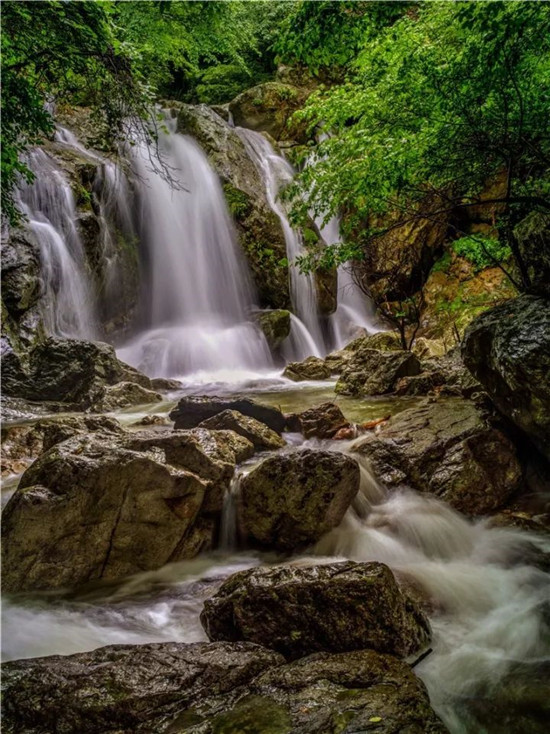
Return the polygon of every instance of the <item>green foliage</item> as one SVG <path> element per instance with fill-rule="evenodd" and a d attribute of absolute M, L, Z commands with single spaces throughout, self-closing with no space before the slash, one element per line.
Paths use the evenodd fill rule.
<path fill-rule="evenodd" d="M 251 209 L 251 202 L 247 194 L 226 182 L 223 186 L 224 194 L 228 208 L 233 218 L 240 220 L 246 217 L 249 213 Z"/>
<path fill-rule="evenodd" d="M 479 196 L 487 181 L 497 174 L 505 174 L 505 190 L 496 196 L 503 203 L 497 223 L 501 239 L 513 248 L 512 228 L 530 209 L 550 210 L 550 139 L 546 131 L 550 114 L 550 6 L 543 3 L 495 2 L 434 2 L 418 4 L 399 17 L 353 37 L 354 58 L 347 61 L 348 77 L 344 83 L 316 92 L 296 116 L 314 135 L 323 130 L 329 136 L 315 145 L 315 158 L 310 147 L 302 152 L 302 170 L 287 194 L 293 202 L 297 221 L 309 211 L 326 218 L 342 213 L 344 240 L 365 246 L 388 225 L 388 214 L 397 213 L 402 223 L 423 217 L 433 219 L 479 203 Z M 310 53 L 313 66 L 318 66 L 320 49 L 303 47 L 298 55 L 305 63 Z M 321 14 L 323 3 L 309 3 L 303 14 Z M 347 3 L 340 3 L 342 14 Z"/>
<path fill-rule="evenodd" d="M 500 242 L 496 239 L 478 236 L 466 236 L 454 241 L 451 246 L 455 252 L 469 261 L 474 264 L 477 270 L 496 265 L 509 259 L 511 255 L 511 251 L 508 245 Z"/>
<path fill-rule="evenodd" d="M 433 265 L 431 272 L 440 272 L 447 273 L 451 264 L 451 256 L 450 252 L 446 251 L 438 261 Z"/>

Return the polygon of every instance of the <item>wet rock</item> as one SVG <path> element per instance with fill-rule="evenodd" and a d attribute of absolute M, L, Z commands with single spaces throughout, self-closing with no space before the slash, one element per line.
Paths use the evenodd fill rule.
<path fill-rule="evenodd" d="M 356 462 L 346 455 L 336 452 L 306 449 L 280 454 L 268 458 L 244 477 L 241 483 L 241 519 L 251 541 L 262 546 L 284 551 L 291 551 L 305 545 L 313 543 L 329 530 L 339 524 L 359 488 L 359 468 Z"/>
<path fill-rule="evenodd" d="M 246 90 L 236 97 L 229 105 L 229 109 L 233 116 L 235 125 L 258 131 L 266 132 L 276 140 L 281 139 L 288 139 L 294 137 L 297 131 L 288 127 L 288 123 L 291 116 L 303 103 L 308 94 L 299 88 L 292 85 L 279 82 L 271 81 L 256 86 Z"/>
<path fill-rule="evenodd" d="M 290 312 L 284 309 L 277 309 L 275 310 L 268 310 L 256 313 L 256 317 L 271 350 L 277 350 L 289 335 L 291 327 Z"/>
<path fill-rule="evenodd" d="M 154 431 L 111 436 L 100 434 L 77 436 L 54 446 L 28 468 L 2 514 L 3 585 L 6 592 L 73 586 L 100 579 L 110 580 L 141 571 L 158 568 L 169 562 L 194 557 L 202 550 L 211 548 L 218 529 L 224 494 L 228 489 L 237 462 L 254 451 L 251 443 L 230 431 L 198 430 L 163 434 Z"/>
<path fill-rule="evenodd" d="M 462 346 L 462 355 L 465 365 L 483 386 L 498 409 L 530 438 L 543 454 L 550 460 L 550 301 L 540 297 L 524 295 L 487 311 L 473 321 L 465 334 Z"/>
<path fill-rule="evenodd" d="M 165 416 L 154 414 L 146 415 L 138 421 L 131 425 L 138 426 L 165 426 L 170 424 L 169 419 Z"/>
<path fill-rule="evenodd" d="M 282 662 L 281 655 L 249 643 L 200 643 L 187 645 L 180 643 L 158 643 L 143 645 L 113 645 L 89 652 L 66 656 L 54 656 L 7 663 L 3 669 L 4 699 L 3 723 L 7 730 L 35 734 L 58 731 L 73 734 L 108 732 L 131 734 L 135 732 L 168 732 L 171 723 L 185 707 L 191 706 L 207 697 L 221 696 L 247 683 L 261 672 Z M 186 727 L 172 731 L 188 731 Z M 201 718 L 194 716 L 194 724 Z"/>
<path fill-rule="evenodd" d="M 76 339 L 66 339 L 50 337 L 31 350 L 23 374 L 17 374 L 11 370 L 3 375 L 3 387 L 6 394 L 31 400 L 42 400 L 59 401 L 71 405 L 73 409 L 89 409 L 102 400 L 106 387 L 123 381 L 135 383 L 150 390 L 150 380 L 143 374 L 118 360 L 113 347 L 107 344 Z"/>
<path fill-rule="evenodd" d="M 180 381 L 174 379 L 162 378 L 151 378 L 151 389 L 161 392 L 168 392 L 182 389 L 183 385 Z"/>
<path fill-rule="evenodd" d="M 105 387 L 100 399 L 94 403 L 94 410 L 107 412 L 139 405 L 162 402 L 162 395 L 154 391 L 132 382 L 121 382 L 114 385 Z"/>
<path fill-rule="evenodd" d="M 360 348 L 366 347 L 364 348 L 374 349 L 382 351 L 393 351 L 402 349 L 401 341 L 399 336 L 396 332 L 390 331 L 381 331 L 355 340 L 348 345 L 347 348 L 356 351 Z"/>
<path fill-rule="evenodd" d="M 37 303 L 41 294 L 40 271 L 40 250 L 34 234 L 28 227 L 17 227 L 11 229 L 8 237 L 2 239 L 1 279 L 2 287 L 2 300 L 8 312 L 13 318 L 17 319 Z"/>
<path fill-rule="evenodd" d="M 292 362 L 287 365 L 283 373 L 283 376 L 294 381 L 317 380 L 324 380 L 330 378 L 331 372 L 330 368 L 326 366 L 324 360 L 315 356 L 311 356 L 300 362 Z"/>
<path fill-rule="evenodd" d="M 349 423 L 338 406 L 335 403 L 327 402 L 302 412 L 296 416 L 297 420 L 298 430 L 307 438 L 313 437 L 331 439 L 338 431 L 351 427 Z"/>
<path fill-rule="evenodd" d="M 233 410 L 226 410 L 200 423 L 198 427 L 213 430 L 230 430 L 247 439 L 253 444 L 256 449 L 263 450 L 272 450 L 284 447 L 286 444 L 279 434 L 269 428 L 263 423 L 253 418 L 245 416 L 237 411 Z"/>
<path fill-rule="evenodd" d="M 395 386 L 395 394 L 399 396 L 425 396 L 433 393 L 446 382 L 441 372 L 434 371 L 432 372 L 424 372 L 418 375 L 403 377 L 398 380 Z"/>
<path fill-rule="evenodd" d="M 420 362 L 416 356 L 410 352 L 393 350 L 383 351 L 362 345 L 355 350 L 352 357 L 344 368 L 335 388 L 336 393 L 348 395 L 373 395 L 389 393 L 393 390 L 399 378 L 419 374 L 421 370 Z"/>
<path fill-rule="evenodd" d="M 411 350 L 420 360 L 425 359 L 443 357 L 448 350 L 446 349 L 445 344 L 442 339 L 429 339 L 424 337 L 420 337 L 415 340 Z"/>
<path fill-rule="evenodd" d="M 253 418 L 263 423 L 276 432 L 281 433 L 285 427 L 285 418 L 282 412 L 276 408 L 258 403 L 247 398 L 226 398 L 214 396 L 189 396 L 181 399 L 169 416 L 175 423 L 175 429 L 193 428 L 197 426 L 203 421 L 226 410 L 235 410 L 246 416 Z"/>
<path fill-rule="evenodd" d="M 405 657 L 416 652 L 428 643 L 430 634 L 427 618 L 409 596 L 400 589 L 390 569 L 381 563 L 355 563 L 348 561 L 307 567 L 280 566 L 271 568 L 254 568 L 232 575 L 211 598 L 206 600 L 201 621 L 210 639 L 219 640 L 261 642 L 293 660 L 314 652 L 342 652 L 364 649 L 372 649 Z"/>
<path fill-rule="evenodd" d="M 494 427 L 475 404 L 464 399 L 451 397 L 426 402 L 397 414 L 374 435 L 370 435 L 354 446 L 357 451 L 368 457 L 377 477 L 390 487 L 406 484 L 419 491 L 434 494 L 467 515 L 482 515 L 501 507 L 520 485 L 522 474 L 515 447 L 507 436 L 498 428 Z"/>
<path fill-rule="evenodd" d="M 338 277 L 336 268 L 324 270 L 319 270 L 315 271 L 314 276 L 317 299 L 317 305 L 320 315 L 328 316 L 335 312 L 338 304 Z"/>
<path fill-rule="evenodd" d="M 99 732 L 177 734 L 212 734 L 254 732 L 277 734 L 325 734 L 338 731 L 368 731 L 374 727 L 382 734 L 442 734 L 446 731 L 431 709 L 425 687 L 405 663 L 393 657 L 366 650 L 334 655 L 320 653 L 286 665 L 279 654 L 250 643 L 171 643 L 111 646 L 66 657 L 56 656 L 6 663 L 4 670 L 4 724 L 6 730 L 39 734 L 56 731 L 66 734 L 95 734 Z"/>
<path fill-rule="evenodd" d="M 98 432 L 114 435 L 120 435 L 126 432 L 117 420 L 106 416 L 67 416 L 41 419 L 33 423 L 3 427 L 2 432 L 1 462 L 2 474 L 22 472 L 32 461 L 55 445 L 76 435 L 87 433 Z"/>
<path fill-rule="evenodd" d="M 531 282 L 530 287 L 530 293 L 550 298 L 550 216 L 541 212 L 532 212 L 518 224 L 514 231 L 515 236 Z"/>
<path fill-rule="evenodd" d="M 351 359 L 353 354 L 352 350 L 345 348 L 343 349 L 334 351 L 325 357 L 324 363 L 328 370 L 331 376 L 341 374 L 344 368 Z"/>

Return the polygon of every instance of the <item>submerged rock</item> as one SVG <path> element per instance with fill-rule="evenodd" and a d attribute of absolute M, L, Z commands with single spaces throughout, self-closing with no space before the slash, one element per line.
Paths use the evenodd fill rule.
<path fill-rule="evenodd" d="M 313 652 L 344 652 L 363 649 L 371 649 L 404 657 L 416 652 L 427 644 L 430 634 L 427 618 L 413 600 L 400 589 L 390 569 L 381 563 L 355 563 L 347 561 L 307 567 L 282 566 L 270 568 L 255 568 L 240 572 L 230 577 L 213 597 L 206 600 L 201 621 L 210 639 L 235 641 L 242 640 L 264 644 L 293 660 Z"/>
<path fill-rule="evenodd" d="M 220 643 L 117 645 L 65 657 L 55 656 L 6 663 L 3 674 L 4 700 L 3 724 L 6 730 L 39 734 L 56 731 L 66 734 L 94 734 L 98 732 L 180 734 L 211 734 L 255 732 L 275 734 L 317 734 L 374 731 L 385 734 L 443 734 L 446 730 L 432 710 L 424 686 L 407 665 L 394 657 L 367 650 L 333 655 L 322 653 L 288 664 L 277 653 L 250 643 Z"/>
<path fill-rule="evenodd" d="M 285 427 L 285 418 L 282 412 L 276 408 L 258 403 L 247 398 L 226 398 L 214 396 L 189 396 L 181 399 L 169 415 L 171 419 L 175 421 L 175 429 L 195 428 L 203 421 L 226 410 L 233 410 L 262 422 L 277 433 L 281 433 Z"/>
<path fill-rule="evenodd" d="M 300 362 L 292 362 L 287 365 L 282 376 L 294 381 L 315 380 L 322 380 L 329 379 L 331 375 L 331 371 L 323 359 L 315 356 L 311 356 Z"/>
<path fill-rule="evenodd" d="M 253 418 L 245 416 L 237 411 L 233 410 L 226 410 L 200 423 L 198 427 L 214 430 L 230 430 L 247 439 L 253 444 L 256 449 L 263 450 L 272 450 L 284 447 L 286 444 L 279 434 L 269 428 L 263 423 Z"/>
<path fill-rule="evenodd" d="M 462 355 L 465 365 L 483 386 L 499 410 L 519 428 L 524 431 L 544 455 L 550 460 L 550 301 L 541 297 L 524 295 L 485 312 L 472 322 L 465 334 L 462 346 Z"/>
<path fill-rule="evenodd" d="M 377 395 L 391 392 L 400 378 L 407 376 L 418 375 L 421 371 L 420 363 L 417 357 L 409 352 L 398 350 L 391 350 L 383 351 L 362 345 L 355 350 L 352 357 L 343 369 L 335 388 L 336 393 L 348 395 Z"/>
<path fill-rule="evenodd" d="M 397 414 L 374 435 L 370 435 L 354 445 L 355 451 L 368 457 L 376 476 L 390 487 L 405 484 L 419 491 L 435 494 L 466 515 L 481 515 L 499 508 L 519 487 L 523 475 L 514 445 L 502 431 L 492 426 L 474 403 L 460 398 L 442 398 L 436 401 L 425 401 L 420 405 Z"/>
<path fill-rule="evenodd" d="M 111 436 L 101 434 L 77 436 L 53 447 L 39 458 L 25 473 L 2 515 L 3 581 L 5 592 L 73 586 L 100 579 L 116 579 L 132 573 L 158 568 L 169 562 L 193 557 L 202 550 L 211 548 L 218 530 L 224 494 L 228 490 L 237 462 L 251 455 L 254 449 L 248 441 L 232 432 L 199 430 L 162 434 L 154 431 Z"/>
<path fill-rule="evenodd" d="M 261 546 L 284 551 L 290 551 L 315 542 L 326 532 L 339 524 L 358 490 L 360 477 L 358 465 L 354 459 L 338 452 L 304 449 L 287 453 L 282 453 L 268 458 L 244 477 L 241 483 L 241 520 L 250 539 Z"/>
<path fill-rule="evenodd" d="M 135 383 L 148 390 L 152 387 L 149 378 L 133 368 L 117 359 L 114 349 L 110 344 L 74 339 L 50 337 L 30 350 L 27 364 L 21 370 L 3 369 L 3 387 L 6 394 L 31 400 L 59 401 L 67 404 L 73 409 L 90 409 L 103 400 L 107 387 L 123 382 Z"/>

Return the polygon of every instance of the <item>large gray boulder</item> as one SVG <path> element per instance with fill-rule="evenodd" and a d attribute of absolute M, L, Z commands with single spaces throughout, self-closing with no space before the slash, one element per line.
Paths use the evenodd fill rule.
<path fill-rule="evenodd" d="M 66 657 L 56 656 L 6 663 L 3 671 L 4 705 L 3 726 L 6 732 L 85 734 L 109 733 L 210 734 L 255 732 L 268 734 L 325 734 L 338 731 L 344 734 L 374 730 L 379 734 L 443 734 L 446 730 L 432 710 L 424 686 L 407 665 L 394 657 L 367 650 L 332 655 L 321 653 L 287 664 L 277 653 L 250 643 L 219 643 L 172 643 L 111 646 Z"/>
<path fill-rule="evenodd" d="M 259 546 L 285 551 L 291 551 L 315 542 L 326 532 L 339 524 L 359 488 L 360 476 L 358 463 L 343 453 L 321 450 L 301 449 L 287 453 L 279 453 L 265 460 L 241 480 L 240 517 L 249 540 Z"/>
<path fill-rule="evenodd" d="M 420 361 L 414 354 L 401 350 L 386 350 L 372 349 L 367 342 L 355 349 L 351 358 L 343 368 L 335 389 L 338 394 L 364 396 L 390 393 L 395 387 L 399 379 L 406 376 L 418 375 L 421 371 Z"/>
<path fill-rule="evenodd" d="M 248 569 L 231 576 L 206 603 L 200 618 L 210 640 L 249 641 L 263 644 L 293 659 L 315 652 L 340 652 L 365 649 L 372 649 L 402 657 L 415 653 L 429 642 L 430 634 L 427 618 L 413 600 L 400 589 L 390 569 L 381 563 L 342 562 L 306 567 L 286 566 Z"/>
<path fill-rule="evenodd" d="M 3 369 L 3 389 L 7 395 L 40 401 L 56 401 L 66 403 L 70 409 L 92 409 L 97 405 L 101 405 L 108 387 L 123 382 L 136 383 L 147 390 L 151 389 L 151 381 L 142 373 L 117 359 L 113 346 L 105 343 L 54 337 L 49 337 L 34 347 L 28 354 L 28 362 L 17 369 Z"/>
<path fill-rule="evenodd" d="M 4 591 L 18 591 L 75 586 L 100 579 L 109 580 L 160 567 L 169 562 L 194 557 L 202 550 L 211 548 L 217 534 L 225 492 L 229 489 L 236 463 L 254 452 L 252 444 L 232 432 L 199 430 L 188 432 L 173 432 L 163 435 L 153 431 L 116 436 L 101 434 L 77 436 L 54 446 L 28 468 L 2 514 L 2 562 Z"/>
<path fill-rule="evenodd" d="M 212 430 L 230 430 L 245 438 L 253 444 L 256 449 L 261 450 L 274 450 L 286 446 L 286 442 L 282 439 L 280 435 L 261 422 L 252 417 L 248 417 L 237 411 L 233 410 L 226 410 L 200 423 L 199 427 L 206 428 Z"/>
<path fill-rule="evenodd" d="M 226 410 L 232 410 L 237 411 L 243 415 L 253 418 L 263 423 L 276 432 L 281 433 L 285 427 L 286 420 L 282 412 L 276 408 L 256 402 L 248 398 L 227 398 L 215 396 L 199 395 L 183 397 L 169 415 L 174 420 L 176 429 L 194 428 L 204 421 Z"/>
<path fill-rule="evenodd" d="M 524 295 L 485 312 L 476 318 L 467 329 L 462 344 L 462 355 L 465 365 L 485 389 L 498 409 L 530 438 L 543 454 L 550 460 L 550 301 L 542 297 Z"/>
<path fill-rule="evenodd" d="M 419 491 L 434 494 L 467 515 L 483 515 L 500 507 L 520 486 L 522 473 L 515 447 L 503 431 L 495 427 L 474 403 L 460 398 L 451 397 L 425 401 L 396 415 L 375 434 L 371 434 L 354 445 L 354 450 L 368 458 L 377 477 L 389 487 L 407 485 Z"/>

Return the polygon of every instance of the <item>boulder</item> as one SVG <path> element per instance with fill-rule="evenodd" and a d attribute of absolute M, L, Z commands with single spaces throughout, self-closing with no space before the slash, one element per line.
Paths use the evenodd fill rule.
<path fill-rule="evenodd" d="M 373 334 L 353 340 L 345 349 L 356 351 L 361 348 L 365 348 L 374 349 L 382 351 L 392 351 L 401 350 L 402 346 L 399 334 L 393 331 L 380 331 Z"/>
<path fill-rule="evenodd" d="M 292 660 L 314 652 L 341 652 L 370 649 L 405 657 L 426 646 L 430 638 L 429 624 L 424 614 L 412 599 L 400 589 L 390 569 L 381 563 L 356 563 L 348 561 L 307 567 L 282 566 L 270 568 L 254 568 L 232 575 L 211 598 L 206 600 L 200 618 L 210 640 L 261 642 Z"/>
<path fill-rule="evenodd" d="M 253 418 L 245 416 L 240 412 L 233 410 L 226 410 L 200 423 L 198 427 L 213 430 L 230 430 L 245 438 L 253 444 L 256 449 L 263 450 L 273 450 L 284 447 L 286 444 L 280 435 L 259 421 Z"/>
<path fill-rule="evenodd" d="M 130 574 L 158 568 L 170 562 L 193 557 L 202 550 L 211 548 L 218 530 L 224 495 L 229 489 L 236 463 L 253 452 L 252 444 L 232 432 L 199 430 L 162 434 L 153 431 L 112 436 L 98 434 L 77 436 L 56 445 L 45 453 L 27 469 L 2 515 L 2 558 L 4 591 L 19 591 L 75 586 L 100 579 L 111 580 Z"/>
<path fill-rule="evenodd" d="M 327 402 L 302 412 L 296 416 L 298 429 L 306 438 L 315 437 L 323 439 L 331 439 L 341 428 L 347 428 L 351 425 L 347 420 L 338 406 L 335 403 Z"/>
<path fill-rule="evenodd" d="M 295 126 L 289 128 L 288 123 L 293 113 L 302 106 L 309 93 L 292 85 L 274 81 L 270 81 L 245 90 L 229 103 L 229 109 L 233 117 L 235 125 L 258 131 L 266 132 L 276 140 L 293 138 L 299 132 Z"/>
<path fill-rule="evenodd" d="M 328 269 L 314 271 L 314 279 L 317 298 L 317 307 L 320 314 L 324 316 L 328 316 L 332 314 L 336 311 L 338 304 L 338 277 L 336 267 Z"/>
<path fill-rule="evenodd" d="M 533 211 L 515 227 L 514 234 L 518 243 L 519 249 L 530 279 L 530 292 L 550 299 L 550 216 L 541 212 Z"/>
<path fill-rule="evenodd" d="M 151 378 L 151 388 L 156 391 L 163 392 L 167 392 L 179 390 L 183 389 L 183 384 L 178 380 L 166 378 L 157 378 Z"/>
<path fill-rule="evenodd" d="M 188 644 L 176 643 L 157 643 L 142 645 L 114 645 L 68 656 L 53 656 L 7 663 L 3 670 L 4 697 L 3 704 L 3 719 L 6 730 L 32 733 L 60 731 L 69 734 L 93 734 L 111 732 L 130 734 L 134 732 L 163 732 L 169 730 L 171 721 L 177 718 L 181 710 L 196 704 L 206 697 L 222 695 L 246 683 L 263 671 L 284 661 L 280 655 L 252 644 L 204 643 Z M 177 731 L 189 731 L 187 726 Z"/>
<path fill-rule="evenodd" d="M 319 380 L 329 379 L 331 375 L 331 371 L 323 359 L 315 356 L 311 356 L 300 362 L 292 362 L 287 365 L 282 376 L 294 381 Z"/>
<path fill-rule="evenodd" d="M 38 344 L 30 351 L 27 364 L 22 374 L 15 374 L 11 369 L 3 375 L 3 387 L 6 394 L 31 400 L 43 400 L 60 401 L 68 404 L 75 409 L 89 409 L 102 400 L 107 386 L 122 382 L 132 382 L 150 390 L 150 380 L 143 374 L 118 360 L 112 346 L 104 343 L 73 339 L 50 337 Z"/>
<path fill-rule="evenodd" d="M 531 439 L 541 452 L 550 460 L 550 301 L 541 297 L 524 295 L 485 312 L 473 321 L 466 331 L 462 345 L 462 357 L 467 368 L 483 386 L 498 409 Z"/>
<path fill-rule="evenodd" d="M 421 371 L 420 361 L 413 353 L 399 350 L 383 351 L 362 345 L 355 350 L 352 357 L 344 368 L 334 390 L 339 394 L 364 396 L 389 393 L 393 390 L 399 378 L 407 376 L 418 375 Z"/>
<path fill-rule="evenodd" d="M 277 734 L 326 734 L 330 732 L 360 732 L 374 730 L 380 734 L 443 734 L 446 730 L 432 710 L 424 686 L 407 664 L 394 657 L 367 650 L 331 655 L 322 652 L 288 664 L 277 653 L 250 643 L 161 643 L 142 645 L 115 645 L 69 656 L 54 656 L 6 663 L 3 671 L 4 705 L 3 723 L 6 730 L 39 734 L 56 731 L 66 734 L 95 734 L 99 732 L 176 734 L 212 734 L 254 732 Z"/>
<path fill-rule="evenodd" d="M 100 399 L 94 403 L 94 410 L 107 412 L 139 405 L 162 402 L 162 395 L 159 393 L 132 382 L 119 382 L 119 383 L 105 387 Z"/>
<path fill-rule="evenodd" d="M 290 307 L 289 277 L 285 238 L 279 217 L 272 210 L 267 199 L 264 181 L 235 129 L 206 105 L 190 105 L 178 103 L 170 103 L 177 109 L 178 131 L 193 136 L 208 156 L 210 162 L 221 179 L 228 208 L 236 225 L 239 236 L 239 242 L 247 258 L 258 293 L 259 303 L 263 308 L 286 309 Z"/>
<path fill-rule="evenodd" d="M 421 361 L 422 372 L 417 375 L 400 378 L 396 384 L 395 391 L 397 395 L 404 395 L 417 396 L 438 393 L 450 395 L 460 395 L 469 398 L 478 393 L 483 393 L 483 388 L 464 365 L 458 348 L 454 348 L 441 357 L 429 357 Z"/>
<path fill-rule="evenodd" d="M 39 301 L 41 293 L 40 268 L 40 249 L 35 235 L 29 227 L 15 227 L 10 230 L 8 237 L 2 240 L 1 276 L 2 292 L 2 300 L 10 316 L 17 320 Z"/>
<path fill-rule="evenodd" d="M 85 416 L 65 416 L 57 418 L 45 418 L 32 423 L 28 423 L 3 427 L 2 433 L 1 460 L 2 474 L 15 473 L 20 473 L 35 459 L 53 446 L 74 436 L 80 434 L 98 432 L 114 435 L 120 435 L 125 433 L 124 429 L 115 419 L 105 416 L 83 415 Z"/>
<path fill-rule="evenodd" d="M 501 429 L 494 426 L 475 404 L 461 398 L 448 397 L 432 401 L 427 400 L 417 406 L 398 413 L 375 434 L 370 435 L 354 445 L 354 450 L 368 458 L 377 477 L 389 487 L 405 484 L 419 491 L 436 495 L 458 510 L 470 516 L 487 514 L 500 507 L 519 488 L 522 476 L 521 468 L 514 445 Z"/>
<path fill-rule="evenodd" d="M 448 351 L 443 340 L 441 339 L 429 339 L 425 337 L 420 337 L 415 340 L 411 350 L 419 359 L 426 359 L 443 357 L 446 353 Z"/>
<path fill-rule="evenodd" d="M 257 312 L 256 317 L 271 350 L 276 351 L 290 334 L 291 325 L 290 312 L 284 309 L 277 309 L 273 310 L 268 310 Z"/>
<path fill-rule="evenodd" d="M 281 551 L 290 551 L 315 542 L 326 532 L 339 524 L 359 488 L 359 467 L 355 460 L 339 452 L 305 449 L 281 453 L 268 458 L 242 479 L 240 513 L 242 522 L 250 540 L 262 547 L 274 548 Z"/>
<path fill-rule="evenodd" d="M 282 432 L 285 427 L 285 418 L 282 412 L 276 408 L 258 403 L 247 398 L 228 398 L 213 396 L 199 396 L 193 395 L 181 399 L 169 415 L 171 419 L 175 421 L 175 429 L 195 428 L 203 421 L 226 410 L 234 410 L 244 415 L 256 419 L 278 433 Z"/>

